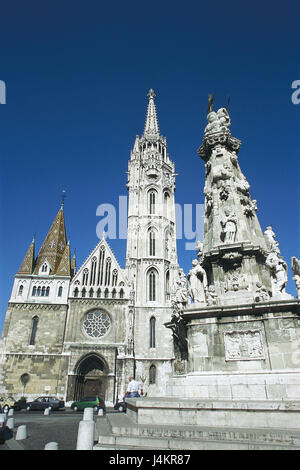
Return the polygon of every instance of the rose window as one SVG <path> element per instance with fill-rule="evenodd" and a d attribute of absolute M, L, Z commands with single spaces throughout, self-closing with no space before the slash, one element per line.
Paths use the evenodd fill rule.
<path fill-rule="evenodd" d="M 86 314 L 85 319 L 83 325 L 84 330 L 87 335 L 93 338 L 98 338 L 104 336 L 108 331 L 110 327 L 111 323 L 110 319 L 107 313 L 103 311 L 99 310 L 95 310 Z"/>

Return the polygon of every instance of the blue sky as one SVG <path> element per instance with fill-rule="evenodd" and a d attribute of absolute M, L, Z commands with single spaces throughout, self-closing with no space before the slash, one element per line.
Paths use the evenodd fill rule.
<path fill-rule="evenodd" d="M 283 255 L 289 266 L 289 283 L 286 291 L 296 295 L 290 267 L 291 256 L 300 257 L 299 200 L 299 107 L 291 102 L 292 82 L 300 78 L 299 61 L 299 30 L 300 6 L 298 1 L 234 0 L 208 2 L 189 0 L 182 2 L 167 0 L 138 1 L 54 0 L 46 2 L 27 0 L 0 3 L 0 79 L 6 83 L 6 105 L 0 105 L 0 136 L 1 176 L 0 329 L 3 323 L 14 275 L 18 270 L 34 233 L 39 249 L 59 208 L 61 190 L 66 189 L 65 215 L 72 251 L 76 248 L 78 266 L 82 263 L 97 243 L 96 228 L 99 219 L 96 215 L 97 205 L 109 202 L 117 207 L 120 194 L 126 196 L 126 173 L 129 156 L 136 134 L 142 135 L 145 120 L 148 89 L 154 88 L 161 133 L 167 137 L 168 150 L 177 170 L 176 203 L 193 205 L 203 203 L 204 167 L 196 152 L 202 141 L 205 124 L 208 94 L 215 92 L 215 107 L 225 106 L 230 93 L 231 133 L 243 141 L 238 161 L 251 186 L 250 195 L 258 201 L 258 215 L 262 228 L 272 224 Z M 186 272 L 195 254 L 184 249 L 184 241 L 178 241 L 179 262 Z M 111 240 L 111 245 L 122 267 L 125 263 L 125 240 Z"/>

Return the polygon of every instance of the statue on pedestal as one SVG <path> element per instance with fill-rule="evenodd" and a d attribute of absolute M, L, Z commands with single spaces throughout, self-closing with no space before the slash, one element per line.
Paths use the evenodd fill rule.
<path fill-rule="evenodd" d="M 172 299 L 173 311 L 177 312 L 182 310 L 187 304 L 189 299 L 189 294 L 188 289 L 187 280 L 183 271 L 184 270 L 180 268 L 178 272 L 177 277 L 174 284 L 173 291 Z"/>
<path fill-rule="evenodd" d="M 187 278 L 190 284 L 190 288 L 191 294 L 192 299 L 195 304 L 204 303 L 206 302 L 205 292 L 207 285 L 207 278 L 205 270 L 203 269 L 198 260 L 194 259 L 192 263 L 193 267 L 188 273 Z"/>
<path fill-rule="evenodd" d="M 273 283 L 273 294 L 285 294 L 285 288 L 287 284 L 288 280 L 287 273 L 287 265 L 283 259 L 279 256 L 277 251 L 272 251 L 268 256 L 266 260 L 266 265 L 271 271 Z"/>

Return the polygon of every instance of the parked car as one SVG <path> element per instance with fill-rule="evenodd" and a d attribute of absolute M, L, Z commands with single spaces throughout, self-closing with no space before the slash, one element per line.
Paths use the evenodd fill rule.
<path fill-rule="evenodd" d="M 13 408 L 15 411 L 19 411 L 23 409 L 26 409 L 27 405 L 27 402 L 25 396 L 14 402 Z"/>
<path fill-rule="evenodd" d="M 40 410 L 41 411 L 46 409 L 47 408 L 54 410 L 65 408 L 65 403 L 64 401 L 52 396 L 41 396 L 31 402 L 27 402 L 26 407 L 28 411 Z"/>
<path fill-rule="evenodd" d="M 119 401 L 117 398 L 117 401 L 114 406 L 114 410 L 116 410 L 120 412 L 126 412 L 127 408 L 127 405 L 125 401 Z"/>
<path fill-rule="evenodd" d="M 2 410 L 2 412 L 8 412 L 10 408 L 12 408 L 15 402 L 15 399 L 11 396 L 3 396 L 1 397 L 0 398 L 0 406 Z"/>
<path fill-rule="evenodd" d="M 103 398 L 98 395 L 99 396 L 91 396 L 85 397 L 80 400 L 76 401 L 71 404 L 71 409 L 75 411 L 81 411 L 88 407 L 91 408 L 91 407 L 95 410 L 93 411 L 97 411 L 102 408 L 105 413 L 106 409 L 105 403 Z"/>

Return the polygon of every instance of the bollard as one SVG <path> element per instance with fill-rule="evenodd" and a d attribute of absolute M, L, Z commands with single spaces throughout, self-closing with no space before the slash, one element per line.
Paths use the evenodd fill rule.
<path fill-rule="evenodd" d="M 44 411 L 44 415 L 49 415 L 50 413 L 50 408 L 46 408 Z"/>
<path fill-rule="evenodd" d="M 51 443 L 47 443 L 44 448 L 44 450 L 58 450 L 58 443 L 56 442 L 49 442 Z"/>
<path fill-rule="evenodd" d="M 93 408 L 85 408 L 84 410 L 84 414 L 83 418 L 84 422 L 85 420 L 90 421 L 88 420 L 93 420 L 93 416 L 94 412 Z"/>
<path fill-rule="evenodd" d="M 84 421 L 80 421 L 78 431 L 76 450 L 91 450 L 93 449 L 94 439 L 94 421 L 90 420 L 82 420 Z"/>
<path fill-rule="evenodd" d="M 12 408 L 10 408 L 8 414 L 8 416 L 13 416 L 14 414 L 14 409 Z"/>
<path fill-rule="evenodd" d="M 12 431 L 14 428 L 14 418 L 10 418 L 12 417 L 8 418 L 7 423 L 8 429 L 9 427 Z"/>
<path fill-rule="evenodd" d="M 27 429 L 26 425 L 20 425 L 17 429 L 17 431 L 15 439 L 18 440 L 22 440 L 27 438 Z"/>
<path fill-rule="evenodd" d="M 98 411 L 98 416 L 103 416 L 104 414 L 103 410 L 101 407 Z"/>

